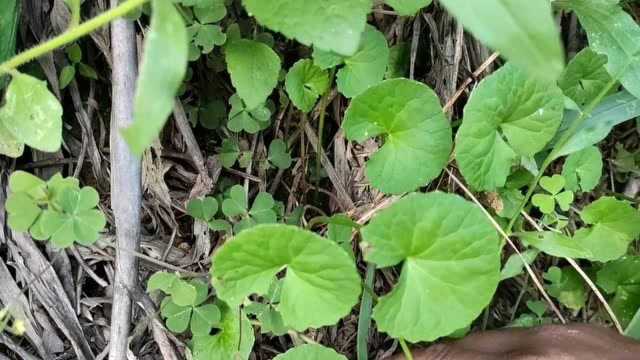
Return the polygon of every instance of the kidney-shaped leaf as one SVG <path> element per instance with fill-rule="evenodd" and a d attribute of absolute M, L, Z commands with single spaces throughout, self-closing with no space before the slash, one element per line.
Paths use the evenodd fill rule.
<path fill-rule="evenodd" d="M 277 355 L 273 360 L 348 360 L 345 356 L 338 354 L 335 350 L 316 344 L 307 344 L 295 347 L 287 351 L 286 353 Z"/>
<path fill-rule="evenodd" d="M 396 338 L 403 338 L 412 342 L 433 340 L 451 333 L 470 324 L 491 300 L 500 278 L 500 246 L 496 232 L 481 211 L 471 203 L 455 195 L 434 192 L 427 194 L 412 194 L 381 211 L 363 230 L 365 259 L 381 267 L 394 266 L 403 261 L 401 276 L 398 283 L 390 293 L 380 298 L 372 313 L 378 328 Z"/>
<path fill-rule="evenodd" d="M 625 201 L 618 200 L 612 197 L 602 197 L 584 208 L 580 215 L 584 223 L 592 226 L 579 229 L 574 235 L 575 240 L 594 255 L 589 259 L 604 262 L 614 260 L 622 256 L 626 253 L 629 243 L 640 236 L 640 212 Z"/>
<path fill-rule="evenodd" d="M 5 129 L 12 135 L 16 154 L 21 142 L 39 150 L 50 152 L 56 151 L 60 148 L 62 136 L 62 107 L 57 99 L 47 88 L 47 83 L 25 74 L 14 74 L 6 92 L 4 105 L 0 110 L 0 121 Z"/>
<path fill-rule="evenodd" d="M 296 330 L 303 330 L 333 324 L 348 313 L 357 302 L 360 292 L 360 280 L 353 261 L 348 254 L 335 243 L 294 226 L 272 224 L 257 226 L 243 231 L 217 251 L 213 259 L 212 281 L 219 297 L 231 304 L 238 304 L 251 293 L 266 294 L 275 277 L 281 270 L 286 269 L 286 274 L 282 286 L 281 301 L 277 308 L 281 312 L 284 322 Z"/>
<path fill-rule="evenodd" d="M 394 79 L 385 81 L 354 98 L 346 112 L 344 121 L 342 126 L 348 139 L 360 142 L 381 135 L 385 136 L 385 145 L 368 160 L 366 170 L 367 177 L 373 186 L 386 193 L 399 193 L 414 190 L 438 176 L 447 162 L 452 147 L 451 128 L 443 113 L 437 97 L 429 87 L 421 83 L 405 79 Z"/>
<path fill-rule="evenodd" d="M 293 38 L 308 46 L 312 44 L 320 49 L 336 52 L 343 55 L 352 55 L 357 49 L 360 43 L 361 35 L 365 27 L 367 14 L 371 11 L 372 0 L 334 0 L 312 1 L 288 0 L 243 0 L 243 4 L 249 13 L 255 17 L 263 25 L 271 29 L 282 33 L 289 38 Z"/>
<path fill-rule="evenodd" d="M 228 70 L 233 84 L 246 106 L 247 110 L 252 110 L 265 102 L 277 84 L 281 66 L 280 59 L 276 53 L 268 46 L 261 42 L 245 39 L 234 40 L 225 47 L 226 58 Z"/>
<path fill-rule="evenodd" d="M 311 59 L 304 59 L 295 63 L 286 76 L 285 84 L 287 93 L 295 106 L 304 112 L 308 112 L 313 108 L 318 98 L 329 88 L 329 79 L 328 72 L 315 65 Z"/>
<path fill-rule="evenodd" d="M 414 15 L 421 9 L 431 4 L 432 0 L 386 0 L 386 3 L 392 7 L 399 15 L 406 16 L 410 16 Z"/>
<path fill-rule="evenodd" d="M 605 67 L 607 63 L 607 56 L 596 53 L 590 48 L 585 48 L 577 54 L 569 63 L 558 80 L 558 84 L 564 94 L 581 106 L 587 105 L 591 101 L 596 98 L 607 85 L 612 80 Z"/>
<path fill-rule="evenodd" d="M 161 131 L 174 106 L 174 98 L 182 82 L 186 72 L 188 60 L 188 37 L 186 27 L 180 14 L 173 3 L 165 0 L 156 0 L 152 1 L 153 10 L 151 20 L 151 26 L 147 36 L 144 51 L 144 55 L 137 84 L 134 107 L 134 123 L 129 127 L 122 130 L 123 136 L 129 145 L 133 153 L 140 154 L 148 147 Z"/>
<path fill-rule="evenodd" d="M 504 185 L 513 163 L 519 156 L 531 156 L 543 149 L 553 137 L 561 122 L 564 104 L 562 92 L 554 83 L 538 80 L 527 76 L 524 72 L 513 65 L 508 64 L 481 82 L 472 94 L 464 110 L 463 122 L 456 136 L 456 158 L 462 174 L 473 189 L 492 191 Z"/>
<path fill-rule="evenodd" d="M 555 80 L 560 74 L 564 65 L 563 52 L 557 27 L 553 18 L 551 5 L 548 0 L 509 1 L 499 0 L 471 1 L 467 0 L 441 0 L 442 4 L 477 38 L 502 54 L 512 62 L 526 69 L 540 79 Z"/>

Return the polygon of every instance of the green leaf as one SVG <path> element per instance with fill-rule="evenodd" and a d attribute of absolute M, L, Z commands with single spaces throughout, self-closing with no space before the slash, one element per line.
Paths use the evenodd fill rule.
<path fill-rule="evenodd" d="M 587 297 L 587 293 L 580 275 L 573 269 L 568 267 L 560 269 L 560 268 L 553 266 L 543 275 L 544 279 L 548 280 L 551 284 L 546 285 L 547 290 L 551 296 L 557 298 L 560 303 L 573 310 L 579 310 L 585 305 Z"/>
<path fill-rule="evenodd" d="M 575 134 L 571 136 L 567 142 L 555 152 L 557 157 L 567 155 L 581 150 L 597 143 L 604 139 L 615 126 L 621 123 L 634 118 L 640 115 L 640 100 L 626 91 L 622 91 L 606 98 L 598 105 L 587 119 L 580 125 Z M 572 122 L 578 117 L 577 112 L 573 112 L 565 116 L 565 120 L 558 136 L 562 136 L 564 131 L 571 127 Z"/>
<path fill-rule="evenodd" d="M 6 128 L 3 124 L 0 112 L 0 154 L 15 158 L 19 157 L 23 154 L 24 150 L 24 143 L 15 138 Z"/>
<path fill-rule="evenodd" d="M 220 128 L 224 122 L 227 116 L 227 110 L 226 106 L 224 102 L 220 100 L 214 100 L 202 106 L 198 109 L 198 118 L 200 123 L 204 128 L 214 130 Z"/>
<path fill-rule="evenodd" d="M 281 312 L 284 323 L 299 331 L 334 324 L 341 318 L 349 313 L 358 300 L 360 293 L 360 279 L 352 259 L 336 244 L 295 226 L 272 224 L 260 225 L 244 231 L 223 245 L 213 257 L 212 280 L 220 298 L 231 304 L 239 304 L 245 298 L 254 293 L 265 295 L 277 273 L 286 268 L 286 273 L 283 282 L 280 302 L 276 309 Z"/>
<path fill-rule="evenodd" d="M 508 259 L 501 271 L 500 281 L 515 277 L 523 273 L 524 264 L 521 258 L 518 254 L 512 254 Z M 534 249 L 529 249 L 521 253 L 527 264 L 531 264 L 535 259 L 539 252 Z"/>
<path fill-rule="evenodd" d="M 554 196 L 555 200 L 560 208 L 560 209 L 564 211 L 568 211 L 574 199 L 574 195 L 572 191 L 562 191 L 564 192 L 558 194 Z"/>
<path fill-rule="evenodd" d="M 217 22 L 221 20 L 226 16 L 227 12 L 224 0 L 210 0 L 206 1 L 202 1 L 194 7 L 194 14 L 198 21 L 203 24 L 207 24 Z"/>
<path fill-rule="evenodd" d="M 384 34 L 368 24 L 362 37 L 362 41 L 359 49 L 354 55 L 344 59 L 344 67 L 340 69 L 337 73 L 336 81 L 338 89 L 345 97 L 351 98 L 360 94 L 369 88 L 379 83 L 383 80 L 389 60 L 389 50 Z"/>
<path fill-rule="evenodd" d="M 244 360 L 248 360 L 255 341 L 254 333 L 251 324 L 244 313 L 242 313 L 237 309 L 231 309 L 223 304 L 219 304 L 222 314 L 222 318 L 220 324 L 220 332 L 215 335 L 194 335 L 193 340 L 193 360 L 218 360 L 223 359 Z"/>
<path fill-rule="evenodd" d="M 640 98 L 640 44 L 637 40 L 640 36 L 640 27 L 630 15 L 624 11 L 620 5 L 609 0 L 571 0 L 559 2 L 559 4 L 574 11 L 577 15 L 583 28 L 586 30 L 590 45 L 595 52 L 606 55 L 608 59 L 606 66 L 610 74 L 620 80 L 624 87 L 637 98 Z"/>
<path fill-rule="evenodd" d="M 532 156 L 544 148 L 553 137 L 561 122 L 564 104 L 561 90 L 554 83 L 533 79 L 513 65 L 508 64 L 481 82 L 473 92 L 464 110 L 464 120 L 456 135 L 456 159 L 464 177 L 472 189 L 492 191 L 503 186 L 514 162 L 522 156 Z"/>
<path fill-rule="evenodd" d="M 542 232 L 526 232 L 517 234 L 525 244 L 532 246 L 552 256 L 574 258 L 574 259 L 583 258 L 588 258 L 592 257 L 592 253 L 576 240 L 560 233 L 549 231 L 544 231 Z"/>
<path fill-rule="evenodd" d="M 315 65 L 312 60 L 306 59 L 297 61 L 287 74 L 285 82 L 286 91 L 294 105 L 303 112 L 307 112 L 311 111 L 317 100 L 320 96 L 326 92 L 329 86 L 329 79 L 328 72 Z"/>
<path fill-rule="evenodd" d="M 5 0 L 3 3 L 3 9 L 0 13 L 0 63 L 3 63 L 11 57 L 15 55 L 16 41 L 19 25 L 20 12 L 21 8 L 19 0 Z M 6 84 L 6 78 L 0 77 L 0 90 L 3 89 Z M 2 153 L 2 145 L 3 139 L 0 131 L 0 153 Z"/>
<path fill-rule="evenodd" d="M 366 167 L 367 177 L 374 187 L 386 193 L 400 193 L 413 190 L 436 178 L 447 163 L 452 145 L 450 124 L 445 118 L 437 96 L 430 88 L 421 83 L 405 79 L 392 79 L 383 82 L 353 99 L 346 112 L 342 126 L 348 139 L 360 142 L 381 135 L 385 135 L 385 145 L 368 159 Z"/>
<path fill-rule="evenodd" d="M 287 150 L 287 146 L 286 142 L 281 139 L 274 139 L 269 146 L 268 160 L 273 164 L 280 169 L 287 169 L 291 166 L 292 160 L 291 156 Z"/>
<path fill-rule="evenodd" d="M 152 142 L 159 134 L 163 127 L 174 106 L 174 99 L 181 85 L 186 72 L 188 60 L 188 37 L 185 25 L 181 15 L 171 2 L 163 0 L 152 0 L 152 7 L 151 26 L 147 36 L 143 53 L 144 55 L 137 83 L 134 107 L 134 122 L 130 127 L 121 130 L 133 153 L 140 155 Z"/>
<path fill-rule="evenodd" d="M 199 198 L 193 199 L 187 204 L 187 213 L 194 218 L 207 222 L 214 217 L 218 210 L 218 203 L 216 199 L 212 197 L 207 197 L 203 198 Z"/>
<path fill-rule="evenodd" d="M 481 41 L 502 54 L 511 62 L 523 68 L 539 79 L 554 80 L 560 75 L 564 65 L 564 54 L 560 40 L 559 31 L 552 14 L 551 3 L 547 0 L 532 0 L 524 2 L 520 2 L 497 0 L 473 1 L 461 0 L 441 0 L 442 5 L 460 21 L 468 31 Z"/>
<path fill-rule="evenodd" d="M 389 79 L 406 77 L 409 72 L 410 62 L 410 47 L 409 43 L 405 42 L 401 42 L 394 45 L 390 48 L 389 59 L 389 64 L 385 76 L 386 79 Z"/>
<path fill-rule="evenodd" d="M 9 187 L 13 193 L 19 193 L 24 192 L 34 199 L 44 199 L 47 195 L 47 184 L 43 180 L 32 174 L 24 171 L 17 170 L 12 173 L 9 179 Z"/>
<path fill-rule="evenodd" d="M 240 152 L 239 146 L 237 142 L 231 139 L 223 139 L 222 145 L 219 156 L 223 166 L 226 168 L 230 168 L 233 167 L 239 156 Z"/>
<path fill-rule="evenodd" d="M 412 16 L 416 14 L 419 10 L 430 5 L 433 0 L 386 0 L 386 3 L 392 7 L 399 15 L 404 16 Z"/>
<path fill-rule="evenodd" d="M 552 177 L 544 176 L 539 181 L 541 187 L 550 193 L 550 194 L 555 195 L 559 193 L 565 186 L 566 181 L 564 177 L 560 175 L 554 174 Z"/>
<path fill-rule="evenodd" d="M 535 194 L 532 198 L 532 204 L 540 209 L 541 212 L 545 214 L 550 214 L 554 212 L 555 208 L 555 200 L 552 195 L 544 194 Z"/>
<path fill-rule="evenodd" d="M 304 45 L 311 46 L 349 56 L 355 53 L 360 43 L 361 35 L 365 28 L 367 14 L 371 11 L 372 0 L 352 0 L 348 1 L 340 0 L 307 1 L 302 3 L 298 0 L 243 0 L 243 4 L 249 13 L 254 16 L 261 24 L 290 38 L 294 38 Z"/>
<path fill-rule="evenodd" d="M 181 279 L 179 279 L 173 283 L 171 288 L 170 293 L 172 300 L 176 305 L 181 306 L 192 306 L 196 301 L 198 294 L 196 286 Z"/>
<path fill-rule="evenodd" d="M 624 255 L 630 242 L 635 239 L 640 235 L 640 212 L 634 208 L 627 202 L 618 200 L 612 197 L 602 197 L 585 207 L 580 214 L 584 223 L 592 226 L 579 229 L 574 235 L 575 240 L 594 255 L 589 259 L 604 262 L 614 260 Z"/>
<path fill-rule="evenodd" d="M 603 165 L 602 155 L 597 146 L 590 146 L 578 152 L 569 155 L 565 161 L 562 172 L 567 181 L 566 188 L 573 191 L 579 191 L 588 192 L 594 189 L 598 184 L 602 175 Z"/>
<path fill-rule="evenodd" d="M 151 276 L 147 282 L 147 291 L 150 292 L 156 290 L 161 290 L 167 294 L 171 294 L 171 290 L 175 282 L 179 281 L 179 277 L 175 273 L 163 272 L 156 272 Z"/>
<path fill-rule="evenodd" d="M 226 42 L 227 38 L 223 32 L 221 27 L 218 25 L 207 24 L 203 25 L 196 23 L 188 29 L 190 33 L 194 33 L 193 38 L 193 44 L 198 47 L 203 54 L 207 54 L 211 52 L 215 46 L 221 46 Z"/>
<path fill-rule="evenodd" d="M 313 55 L 313 61 L 315 65 L 324 70 L 329 69 L 335 67 L 344 63 L 345 56 L 340 55 L 329 51 L 325 51 L 314 47 L 312 57 Z"/>
<path fill-rule="evenodd" d="M 238 95 L 234 94 L 229 100 L 231 105 L 231 109 L 229 115 L 229 121 L 227 125 L 230 131 L 237 132 L 244 131 L 253 134 L 268 127 L 270 122 L 271 110 L 263 104 L 251 110 L 248 109 Z"/>
<path fill-rule="evenodd" d="M 609 304 L 624 328 L 630 324 L 635 313 L 640 307 L 640 257 L 634 256 L 627 256 L 605 264 L 597 274 L 597 284 L 610 294 L 615 294 L 613 298 L 609 300 Z"/>
<path fill-rule="evenodd" d="M 286 353 L 277 355 L 273 360 L 344 360 L 348 360 L 345 356 L 338 354 L 335 350 L 316 344 L 304 344 L 288 350 Z"/>
<path fill-rule="evenodd" d="M 260 192 L 256 197 L 249 212 L 250 216 L 259 224 L 274 223 L 277 221 L 277 215 L 274 210 L 275 202 L 271 194 L 264 192 Z"/>
<path fill-rule="evenodd" d="M 71 65 L 66 65 L 62 70 L 59 77 L 59 88 L 62 89 L 66 88 L 71 82 L 75 77 L 76 71 L 75 66 Z"/>
<path fill-rule="evenodd" d="M 190 306 L 181 306 L 174 303 L 171 298 L 164 298 L 167 300 L 163 302 L 161 308 L 161 313 L 162 317 L 166 319 L 165 323 L 168 329 L 175 333 L 181 333 L 185 331 L 188 327 L 191 317 L 193 308 Z"/>
<path fill-rule="evenodd" d="M 198 307 L 194 307 L 192 312 L 191 327 L 191 332 L 195 335 L 204 334 L 208 335 L 210 331 L 214 326 L 218 325 L 221 319 L 221 314 L 219 308 L 214 304 L 206 304 Z"/>
<path fill-rule="evenodd" d="M 8 224 L 13 231 L 20 232 L 26 232 L 34 223 L 42 211 L 41 209 L 27 193 L 20 192 L 22 193 L 15 193 L 10 195 L 6 201 L 5 208 L 8 214 Z"/>
<path fill-rule="evenodd" d="M 62 137 L 62 108 L 56 97 L 48 89 L 46 83 L 28 75 L 16 73 L 8 87 L 5 96 L 5 104 L 0 110 L 0 123 L 15 139 L 36 149 L 48 152 L 55 152 L 60 148 Z"/>
<path fill-rule="evenodd" d="M 241 185 L 234 185 L 229 192 L 229 198 L 224 200 L 222 204 L 222 210 L 225 215 L 229 217 L 234 217 L 246 213 L 248 206 L 248 202 L 246 193 L 244 189 Z"/>
<path fill-rule="evenodd" d="M 89 79 L 98 80 L 98 75 L 95 69 L 94 69 L 90 66 L 83 63 L 78 63 L 77 66 L 79 74 L 84 77 Z"/>
<path fill-rule="evenodd" d="M 230 74 L 233 85 L 244 102 L 249 111 L 265 103 L 265 102 L 277 84 L 281 66 L 280 58 L 271 48 L 260 42 L 244 39 L 229 42 L 225 48 L 228 72 Z"/>
<path fill-rule="evenodd" d="M 566 67 L 558 81 L 558 85 L 562 90 L 564 94 L 573 100 L 582 107 L 588 104 L 598 96 L 612 79 L 605 67 L 607 63 L 607 57 L 596 53 L 590 48 L 585 48 L 574 57 Z"/>
<path fill-rule="evenodd" d="M 373 311 L 373 315 L 379 330 L 395 338 L 403 338 L 411 342 L 430 341 L 449 334 L 471 323 L 491 300 L 500 278 L 500 259 L 501 247 L 495 230 L 481 211 L 474 205 L 455 195 L 436 192 L 425 194 L 411 194 L 378 213 L 362 231 L 364 256 L 366 261 L 374 263 L 381 268 L 394 266 L 402 262 L 402 270 L 398 283 L 390 293 L 380 298 Z"/>
<path fill-rule="evenodd" d="M 82 50 L 78 43 L 73 43 L 65 49 L 66 54 L 69 59 L 73 64 L 77 64 L 81 62 L 82 60 Z"/>

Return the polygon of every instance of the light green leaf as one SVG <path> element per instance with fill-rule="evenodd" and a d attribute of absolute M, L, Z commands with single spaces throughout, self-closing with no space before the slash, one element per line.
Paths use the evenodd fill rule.
<path fill-rule="evenodd" d="M 386 135 L 385 145 L 367 160 L 366 171 L 367 177 L 373 186 L 386 193 L 400 193 L 413 190 L 426 184 L 438 176 L 448 160 L 452 145 L 450 124 L 445 118 L 438 99 L 434 92 L 424 84 L 406 79 L 392 79 L 383 82 L 353 99 L 346 112 L 342 126 L 348 139 L 354 141 L 362 142 L 367 139 L 381 135 Z"/>
<path fill-rule="evenodd" d="M 165 302 L 164 300 L 161 307 L 161 313 L 162 317 L 166 319 L 165 323 L 168 329 L 175 333 L 181 333 L 185 331 L 188 327 L 191 317 L 193 308 L 190 306 L 181 306 L 176 304 L 169 298 L 165 298 Z"/>
<path fill-rule="evenodd" d="M 560 208 L 560 209 L 564 211 L 568 211 L 574 199 L 574 195 L 572 191 L 564 191 L 554 196 L 555 200 Z"/>
<path fill-rule="evenodd" d="M 47 184 L 40 178 L 24 171 L 17 170 L 12 173 L 9 179 L 9 187 L 13 193 L 19 193 L 24 192 L 34 199 L 39 200 L 45 198 L 47 195 Z"/>
<path fill-rule="evenodd" d="M 214 217 L 218 210 L 218 203 L 216 199 L 212 197 L 207 197 L 203 198 L 199 198 L 193 199 L 187 204 L 187 213 L 194 218 L 201 220 L 206 222 L 210 220 Z"/>
<path fill-rule="evenodd" d="M 5 208 L 8 214 L 8 224 L 13 231 L 20 232 L 26 232 L 34 223 L 42 211 L 38 205 L 34 201 L 27 193 L 22 192 L 11 194 L 6 201 Z"/>
<path fill-rule="evenodd" d="M 597 146 L 590 146 L 578 152 L 569 155 L 565 161 L 562 172 L 567 181 L 566 188 L 573 191 L 579 191 L 588 192 L 594 189 L 598 184 L 602 175 L 603 164 L 602 155 Z"/>
<path fill-rule="evenodd" d="M 555 208 L 555 200 L 552 195 L 544 194 L 534 194 L 531 200 L 532 204 L 540 209 L 541 212 L 545 214 L 550 214 L 554 212 Z"/>
<path fill-rule="evenodd" d="M 577 15 L 582 26 L 586 30 L 591 48 L 596 52 L 606 55 L 608 59 L 606 66 L 610 74 L 621 82 L 627 91 L 633 94 L 636 98 L 640 98 L 640 44 L 637 40 L 640 36 L 640 27 L 630 15 L 624 11 L 618 3 L 607 0 L 570 0 L 558 2 L 559 4 L 574 11 Z"/>
<path fill-rule="evenodd" d="M 227 13 L 224 0 L 209 0 L 205 1 L 202 1 L 193 8 L 194 14 L 200 23 L 205 24 L 213 23 L 222 20 Z"/>
<path fill-rule="evenodd" d="M 464 110 L 464 119 L 456 137 L 456 158 L 462 174 L 473 189 L 492 191 L 503 186 L 514 162 L 521 156 L 531 156 L 542 150 L 553 137 L 561 122 L 564 104 L 561 90 L 554 83 L 533 79 L 513 65 L 508 64 L 481 82 L 473 92 Z"/>
<path fill-rule="evenodd" d="M 547 280 L 551 282 L 551 284 L 546 285 L 547 290 L 551 296 L 556 297 L 560 303 L 573 310 L 579 310 L 585 305 L 587 297 L 587 293 L 580 275 L 572 268 L 560 268 L 553 266 L 542 276 Z"/>
<path fill-rule="evenodd" d="M 150 292 L 156 290 L 161 290 L 167 294 L 171 294 L 171 290 L 175 282 L 179 281 L 179 277 L 175 273 L 163 272 L 157 272 L 152 275 L 147 282 L 147 291 Z"/>
<path fill-rule="evenodd" d="M 402 262 L 402 271 L 397 285 L 390 293 L 380 298 L 373 311 L 373 315 L 379 330 L 395 338 L 403 338 L 412 342 L 436 340 L 470 324 L 491 300 L 500 278 L 500 244 L 495 230 L 480 210 L 474 205 L 455 195 L 436 192 L 425 194 L 411 194 L 378 213 L 362 231 L 365 261 L 375 263 L 380 268 L 394 266 Z"/>
<path fill-rule="evenodd" d="M 66 88 L 71 82 L 75 77 L 76 71 L 75 66 L 71 65 L 66 65 L 62 70 L 59 77 L 59 88 L 62 89 Z"/>
<path fill-rule="evenodd" d="M 271 223 L 275 223 L 277 220 L 277 215 L 274 210 L 275 202 L 271 194 L 264 192 L 260 192 L 256 197 L 249 212 L 250 216 L 259 224 Z"/>
<path fill-rule="evenodd" d="M 550 193 L 550 194 L 555 195 L 559 193 L 564 187 L 566 182 L 564 177 L 560 175 L 555 174 L 551 177 L 545 176 L 542 177 L 539 182 L 541 187 Z"/>
<path fill-rule="evenodd" d="M 273 360 L 348 360 L 345 356 L 338 354 L 335 350 L 316 344 L 304 344 L 288 350 L 286 353 L 277 355 Z"/>
<path fill-rule="evenodd" d="M 329 77 L 327 71 L 323 70 L 314 64 L 312 60 L 306 59 L 297 61 L 287 74 L 285 82 L 286 91 L 294 105 L 303 112 L 309 112 L 313 107 L 320 96 L 326 92 L 329 86 Z"/>
<path fill-rule="evenodd" d="M 344 63 L 345 56 L 340 55 L 329 51 L 325 51 L 314 47 L 312 56 L 314 64 L 320 68 L 324 70 L 329 69 Z"/>
<path fill-rule="evenodd" d="M 238 95 L 234 94 L 229 100 L 231 105 L 231 109 L 229 115 L 229 120 L 227 126 L 231 131 L 236 132 L 244 131 L 253 134 L 268 127 L 270 123 L 271 111 L 265 104 L 260 105 L 252 110 L 248 109 Z"/>
<path fill-rule="evenodd" d="M 269 146 L 268 160 L 273 164 L 280 169 L 286 169 L 290 167 L 292 162 L 291 156 L 287 150 L 287 146 L 286 142 L 281 139 L 274 139 Z"/>
<path fill-rule="evenodd" d="M 416 14 L 419 10 L 431 4 L 432 0 L 386 0 L 386 3 L 392 7 L 399 15 L 404 16 L 412 16 Z"/>
<path fill-rule="evenodd" d="M 515 277 L 523 273 L 524 264 L 521 257 L 517 254 L 512 254 L 507 260 L 504 266 L 501 270 L 500 281 Z M 529 265 L 534 261 L 537 256 L 539 252 L 534 249 L 528 249 L 528 250 L 521 252 L 522 256 Z"/>
<path fill-rule="evenodd" d="M 502 54 L 511 62 L 521 67 L 539 79 L 554 80 L 560 75 L 564 65 L 564 54 L 560 40 L 559 31 L 552 14 L 551 3 L 547 0 L 530 0 L 525 2 L 497 0 L 474 1 L 462 0 L 441 0 L 442 5 L 460 21 L 466 29 L 481 41 Z"/>
<path fill-rule="evenodd" d="M 592 226 L 579 229 L 574 235 L 575 240 L 594 255 L 589 259 L 604 262 L 614 260 L 624 255 L 630 242 L 635 239 L 640 235 L 640 213 L 627 202 L 618 200 L 612 197 L 602 197 L 585 207 L 580 214 L 584 223 Z"/>
<path fill-rule="evenodd" d="M 261 42 L 245 39 L 229 42 L 225 48 L 228 71 L 231 77 L 232 82 L 238 94 L 245 104 L 248 110 L 252 110 L 265 102 L 277 84 L 281 66 L 280 58 L 271 48 Z"/>
<path fill-rule="evenodd" d="M 597 97 L 604 89 L 611 80 L 611 76 L 608 73 L 605 67 L 607 63 L 607 56 L 595 53 L 591 48 L 585 48 L 574 57 L 569 63 L 563 72 L 558 82 L 558 86 L 562 89 L 563 93 L 574 101 L 581 107 L 586 105 Z"/>
<path fill-rule="evenodd" d="M 241 185 L 234 185 L 229 192 L 229 198 L 224 200 L 222 204 L 222 210 L 225 215 L 229 217 L 237 216 L 243 214 L 247 211 L 248 206 L 248 202 L 246 193 L 244 189 Z"/>
<path fill-rule="evenodd" d="M 5 127 L 2 120 L 0 112 L 0 154 L 15 158 L 19 157 L 23 154 L 24 150 L 24 143 L 15 138 Z"/>
<path fill-rule="evenodd" d="M 345 97 L 351 98 L 360 94 L 369 88 L 379 83 L 383 80 L 389 60 L 389 50 L 384 34 L 368 24 L 362 37 L 362 42 L 360 47 L 356 53 L 352 56 L 344 59 L 344 67 L 340 69 L 337 73 L 336 81 L 338 89 Z"/>
<path fill-rule="evenodd" d="M 253 329 L 251 324 L 244 313 L 242 313 L 237 309 L 231 309 L 223 304 L 219 304 L 222 315 L 222 319 L 220 325 L 220 332 L 215 335 L 202 335 L 193 337 L 193 360 L 220 360 L 224 359 L 243 360 L 248 360 L 255 341 Z"/>
<path fill-rule="evenodd" d="M 576 259 L 581 258 L 589 258 L 593 255 L 589 250 L 585 249 L 581 244 L 574 239 L 557 232 L 547 231 L 541 232 L 526 232 L 517 234 L 525 244 L 532 246 L 552 256 L 561 257 L 567 257 Z"/>
<path fill-rule="evenodd" d="M 219 323 L 221 319 L 221 314 L 219 308 L 214 304 L 206 304 L 201 306 L 193 308 L 191 322 L 191 332 L 195 335 L 205 334 L 208 335 L 211 329 Z"/>
<path fill-rule="evenodd" d="M 194 33 L 193 38 L 193 44 L 198 47 L 203 54 L 207 54 L 211 52 L 215 46 L 222 46 L 226 41 L 226 35 L 222 32 L 222 28 L 218 25 L 207 24 L 203 25 L 196 23 L 188 29 L 190 33 Z"/>
<path fill-rule="evenodd" d="M 163 0 L 152 0 L 152 7 L 151 26 L 146 39 L 143 53 L 144 55 L 137 83 L 134 107 L 134 122 L 130 127 L 121 130 L 133 153 L 140 155 L 148 147 L 161 131 L 174 106 L 174 98 L 185 76 L 188 60 L 188 37 L 185 25 L 181 15 L 171 2 Z"/>
<path fill-rule="evenodd" d="M 245 298 L 253 293 L 266 294 L 276 274 L 286 268 L 286 273 L 282 286 L 281 301 L 276 308 L 282 315 L 285 324 L 299 331 L 334 324 L 349 312 L 357 302 L 360 294 L 360 281 L 353 259 L 336 244 L 295 226 L 273 224 L 260 225 L 244 231 L 226 243 L 214 254 L 212 270 L 212 281 L 220 298 L 231 304 L 239 304 Z"/>
<path fill-rule="evenodd" d="M 244 6 L 251 15 L 255 16 L 259 23 L 290 38 L 294 38 L 303 44 L 309 46 L 313 45 L 321 49 L 348 56 L 355 53 L 360 43 L 361 35 L 365 27 L 367 14 L 371 11 L 372 0 L 330 0 L 301 2 L 297 0 L 243 0 Z"/>
<path fill-rule="evenodd" d="M 3 126 L 16 140 L 41 151 L 54 152 L 60 148 L 62 137 L 62 108 L 56 97 L 48 90 L 47 83 L 25 74 L 15 73 L 7 89 L 5 96 L 5 104 L 0 110 L 0 122 Z"/>
<path fill-rule="evenodd" d="M 604 139 L 615 126 L 621 123 L 634 118 L 640 115 L 640 99 L 635 97 L 626 91 L 622 91 L 606 98 L 596 107 L 589 117 L 587 117 L 579 127 L 574 135 L 572 135 L 566 143 L 556 151 L 556 158 L 576 152 L 595 144 Z M 578 112 L 571 112 L 566 114 L 561 128 L 557 137 L 561 137 L 567 129 L 571 127 L 572 122 L 578 117 Z"/>
<path fill-rule="evenodd" d="M 176 305 L 181 306 L 192 306 L 196 301 L 198 294 L 196 286 L 181 279 L 179 279 L 173 283 L 171 288 L 170 293 L 172 300 Z"/>

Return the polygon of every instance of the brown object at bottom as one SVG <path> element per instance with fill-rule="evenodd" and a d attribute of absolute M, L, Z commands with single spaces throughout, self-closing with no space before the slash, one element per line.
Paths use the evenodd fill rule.
<path fill-rule="evenodd" d="M 528 329 L 517 328 L 481 332 L 472 334 L 460 340 L 436 344 L 428 348 L 414 351 L 414 360 L 553 360 L 640 360 L 640 343 L 625 337 L 612 330 L 603 327 L 583 324 L 574 324 L 570 325 L 551 325 Z M 404 355 L 398 355 L 391 360 L 405 360 Z"/>

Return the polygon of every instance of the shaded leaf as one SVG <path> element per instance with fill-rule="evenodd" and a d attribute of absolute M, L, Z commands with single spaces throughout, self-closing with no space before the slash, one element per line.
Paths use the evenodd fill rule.
<path fill-rule="evenodd" d="M 605 67 L 607 63 L 607 57 L 596 53 L 590 48 L 585 48 L 577 54 L 568 64 L 558 81 L 558 86 L 562 89 L 563 93 L 574 101 L 580 106 L 585 106 L 595 99 L 611 80 L 611 76 L 608 73 Z"/>
<path fill-rule="evenodd" d="M 305 344 L 289 349 L 286 353 L 277 355 L 274 359 L 275 360 L 347 360 L 345 356 L 338 354 L 335 350 L 316 344 Z"/>
<path fill-rule="evenodd" d="M 285 84 L 286 90 L 289 97 L 295 106 L 303 112 L 309 112 L 313 107 L 320 96 L 326 92 L 329 86 L 329 77 L 327 71 L 321 69 L 308 59 L 304 59 L 296 62 L 287 74 Z"/>
<path fill-rule="evenodd" d="M 285 142 L 281 139 L 274 139 L 269 146 L 268 160 L 273 164 L 280 169 L 286 169 L 290 167 L 292 162 L 291 156 L 287 150 L 287 146 Z"/>
<path fill-rule="evenodd" d="M 567 181 L 566 188 L 573 191 L 580 191 L 587 192 L 593 190 L 598 184 L 602 175 L 603 164 L 602 155 L 597 146 L 590 146 L 578 152 L 569 155 L 565 161 L 562 172 Z"/>
<path fill-rule="evenodd" d="M 572 268 L 560 268 L 553 266 L 542 276 L 551 283 L 546 285 L 547 290 L 551 296 L 557 298 L 560 303 L 573 310 L 579 310 L 585 305 L 587 297 L 587 293 L 580 275 Z"/>
<path fill-rule="evenodd" d="M 193 360 L 218 360 L 222 359 L 247 360 L 254 345 L 255 339 L 251 324 L 244 313 L 242 313 L 237 309 L 231 309 L 223 304 L 219 304 L 222 316 L 220 324 L 220 332 L 215 335 L 194 335 L 193 340 Z"/>
<path fill-rule="evenodd" d="M 212 197 L 206 197 L 193 199 L 187 204 L 187 213 L 191 216 L 202 221 L 207 222 L 214 217 L 218 210 L 218 203 L 216 199 Z"/>

